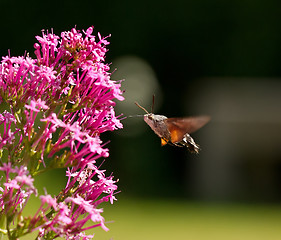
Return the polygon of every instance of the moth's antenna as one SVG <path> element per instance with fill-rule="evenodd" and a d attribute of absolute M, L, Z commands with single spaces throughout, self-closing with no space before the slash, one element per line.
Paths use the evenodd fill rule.
<path fill-rule="evenodd" d="M 149 114 L 149 113 L 145 108 L 141 106 L 136 102 L 135 103 L 136 105 L 143 110 L 148 114 Z"/>
<path fill-rule="evenodd" d="M 151 109 L 151 113 L 154 113 L 155 97 L 155 94 L 153 94 L 152 104 Z"/>

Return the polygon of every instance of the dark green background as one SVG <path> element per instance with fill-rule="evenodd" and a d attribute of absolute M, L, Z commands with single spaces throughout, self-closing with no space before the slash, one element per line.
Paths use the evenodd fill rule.
<path fill-rule="evenodd" d="M 156 70 L 159 77 L 163 83 L 169 82 L 170 77 L 182 79 L 181 85 L 190 78 L 201 76 L 219 75 L 244 76 L 280 76 L 279 62 L 281 49 L 280 44 L 280 38 L 281 2 L 276 0 L 260 1 L 249 0 L 241 1 L 237 0 L 231 1 L 215 0 L 209 1 L 205 0 L 189 1 L 178 0 L 172 1 L 87 1 L 11 1 L 3 0 L 1 4 L 1 55 L 5 55 L 10 48 L 13 55 L 23 54 L 24 50 L 33 52 L 34 34 L 40 34 L 41 29 L 48 29 L 53 28 L 55 33 L 69 29 L 76 25 L 80 30 L 92 25 L 103 35 L 112 34 L 110 50 L 108 59 L 125 54 L 135 54 L 148 60 Z M 183 63 L 189 67 L 186 69 L 180 69 Z M 164 71 L 168 68 L 177 71 Z"/>

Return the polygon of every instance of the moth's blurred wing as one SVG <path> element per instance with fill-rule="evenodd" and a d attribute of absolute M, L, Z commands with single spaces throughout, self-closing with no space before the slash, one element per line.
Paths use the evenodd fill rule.
<path fill-rule="evenodd" d="M 161 138 L 161 146 L 163 146 L 167 144 L 168 142 L 169 141 L 164 138 Z"/>
<path fill-rule="evenodd" d="M 171 138 L 171 142 L 173 143 L 181 141 L 186 133 L 192 133 L 196 131 L 202 127 L 210 120 L 210 116 L 199 116 L 195 117 L 177 118 L 169 118 L 164 120 L 167 126 L 170 133 Z"/>

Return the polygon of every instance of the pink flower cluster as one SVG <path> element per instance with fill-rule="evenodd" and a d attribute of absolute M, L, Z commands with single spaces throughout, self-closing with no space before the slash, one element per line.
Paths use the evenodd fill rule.
<path fill-rule="evenodd" d="M 57 237 L 62 237 L 66 239 L 91 239 L 93 235 L 86 235 L 83 231 L 99 226 L 106 230 L 104 219 L 101 215 L 102 210 L 97 207 L 102 202 L 109 201 L 113 203 L 117 186 L 112 176 L 106 176 L 105 171 L 96 166 L 96 161 L 100 158 L 105 158 L 109 156 L 109 151 L 100 138 L 101 133 L 122 128 L 120 121 L 114 112 L 115 100 L 123 100 L 120 82 L 111 80 L 110 67 L 105 62 L 106 47 L 109 43 L 105 38 L 92 36 L 93 26 L 84 31 L 80 32 L 74 28 L 68 32 L 62 32 L 60 37 L 52 33 L 43 33 L 42 37 L 37 36 L 38 43 L 34 43 L 36 59 L 32 59 L 29 55 L 22 57 L 4 57 L 0 66 L 0 102 L 5 110 L 0 116 L 0 153 L 1 157 L 0 170 L 6 176 L 0 179 L 3 185 L 0 201 L 0 219 L 7 217 L 7 235 L 11 238 L 16 238 L 39 229 L 38 239 L 53 239 Z M 55 198 L 48 195 L 40 196 L 42 204 L 34 216 L 25 218 L 21 215 L 24 204 L 36 190 L 32 184 L 33 176 L 55 168 L 66 168 L 67 185 Z M 90 220 L 94 224 L 85 226 Z"/>

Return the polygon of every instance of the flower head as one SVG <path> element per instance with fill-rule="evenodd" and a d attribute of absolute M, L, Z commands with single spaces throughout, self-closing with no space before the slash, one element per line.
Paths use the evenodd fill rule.
<path fill-rule="evenodd" d="M 7 156 L 0 167 L 0 171 L 5 172 L 6 180 L 3 185 L 0 206 L 3 213 L 7 211 L 21 213 L 17 210 L 32 193 L 36 193 L 33 183 L 33 176 L 54 168 L 67 168 L 66 174 L 68 178 L 66 186 L 55 198 L 48 195 L 40 196 L 41 205 L 36 214 L 17 225 L 22 227 L 20 233 L 25 234 L 39 229 L 39 238 L 50 237 L 55 238 L 59 236 L 68 239 L 90 239 L 92 235 L 86 236 L 82 231 L 99 226 L 106 230 L 104 219 L 101 215 L 102 211 L 98 206 L 101 202 L 109 201 L 113 203 L 117 186 L 112 176 L 107 177 L 104 170 L 99 169 L 95 164 L 99 158 L 108 158 L 109 150 L 100 138 L 101 133 L 122 128 L 122 124 L 116 115 L 114 109 L 115 104 L 114 100 L 123 100 L 120 81 L 112 81 L 109 65 L 105 63 L 108 41 L 98 33 L 97 37 L 93 35 L 93 26 L 86 30 L 81 32 L 74 28 L 70 31 L 62 32 L 59 37 L 53 33 L 45 32 L 36 38 L 38 42 L 34 44 L 36 59 L 27 56 L 19 57 L 4 57 L 0 64 L 0 103 L 5 101 L 7 110 L 0 114 L 0 125 L 4 129 L 0 133 L 0 153 Z M 86 221 L 92 221 L 93 225 L 85 227 Z M 13 237 L 19 237 L 15 229 Z M 82 221 L 78 216 L 84 215 Z"/>

